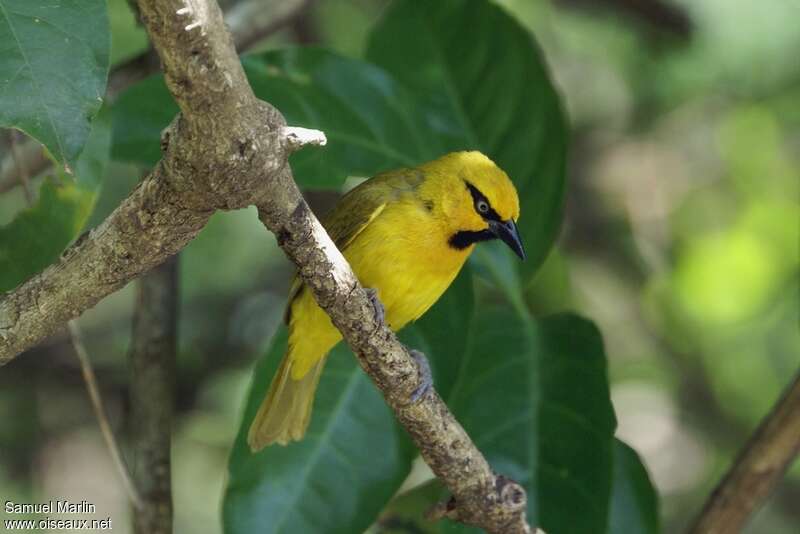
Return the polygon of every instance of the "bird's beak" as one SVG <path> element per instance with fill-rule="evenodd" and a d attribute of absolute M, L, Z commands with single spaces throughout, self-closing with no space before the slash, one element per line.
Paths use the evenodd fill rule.
<path fill-rule="evenodd" d="M 489 231 L 508 245 L 522 260 L 527 259 L 517 226 L 513 220 L 509 220 L 504 222 L 494 221 L 489 221 Z"/>

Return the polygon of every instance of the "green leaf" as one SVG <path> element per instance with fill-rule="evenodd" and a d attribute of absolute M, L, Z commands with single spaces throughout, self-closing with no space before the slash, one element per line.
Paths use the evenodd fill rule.
<path fill-rule="evenodd" d="M 132 86 L 120 95 L 113 105 L 113 132 L 112 157 L 116 160 L 138 163 L 148 167 L 154 167 L 161 157 L 160 139 L 162 130 L 167 127 L 180 110 L 165 85 L 163 75 L 158 74 L 150 77 Z"/>
<path fill-rule="evenodd" d="M 58 160 L 71 168 L 88 139 L 91 129 L 91 121 L 101 107 L 109 66 L 110 36 L 105 0 L 0 0 L 0 78 L 0 126 L 16 127 L 39 140 Z"/>
<path fill-rule="evenodd" d="M 305 149 L 292 156 L 291 163 L 296 180 L 301 186 L 311 188 L 339 188 L 348 176 L 370 176 L 381 170 L 411 165 L 434 158 L 444 151 L 435 136 L 418 126 L 423 120 L 418 117 L 414 98 L 377 67 L 316 48 L 291 48 L 244 58 L 245 69 L 256 96 L 269 102 L 282 112 L 290 124 L 322 129 L 327 134 L 328 144 L 324 149 Z M 160 159 L 159 136 L 178 111 L 160 75 L 139 83 L 124 93 L 115 105 L 114 158 L 151 165 Z"/>
<path fill-rule="evenodd" d="M 613 492 L 610 511 L 608 533 L 613 534 L 656 534 L 660 532 L 657 494 L 646 470 L 636 452 L 620 440 L 615 440 L 614 447 L 614 473 Z"/>
<path fill-rule="evenodd" d="M 477 315 L 469 328 L 481 335 L 471 335 L 456 384 L 447 400 L 448 405 L 497 472 L 511 477 L 525 486 L 529 501 L 529 521 L 550 534 L 591 533 L 636 534 L 649 530 L 616 530 L 621 525 L 634 527 L 651 519 L 654 492 L 636 457 L 623 454 L 623 464 L 617 463 L 622 445 L 613 438 L 615 424 L 606 378 L 605 358 L 599 333 L 591 323 L 574 315 L 558 315 L 534 321 L 525 315 L 491 307 Z M 419 532 L 442 533 L 480 532 L 459 524 L 446 521 L 434 524 L 421 520 L 423 512 L 448 495 L 439 483 L 428 483 L 391 502 L 377 531 L 389 533 L 411 524 Z"/>
<path fill-rule="evenodd" d="M 499 6 L 484 0 L 457 0 L 446 2 L 424 2 L 406 0 L 395 2 L 371 33 L 367 59 L 385 69 L 413 92 L 426 119 L 419 127 L 432 132 L 445 143 L 447 151 L 468 148 L 481 149 L 512 177 L 519 191 L 521 203 L 520 227 L 528 257 L 522 268 L 527 281 L 542 262 L 555 239 L 560 225 L 564 194 L 567 131 L 563 112 L 544 63 L 531 35 Z"/>
<path fill-rule="evenodd" d="M 552 533 L 606 532 L 611 499 L 614 416 L 609 397 L 604 356 L 599 334 L 593 324 L 572 315 L 560 315 L 537 321 L 503 309 L 484 309 L 479 315 L 472 316 L 469 277 L 465 276 L 425 319 L 429 324 L 414 326 L 403 334 L 417 348 L 425 348 L 433 364 L 436 383 L 456 416 L 496 471 L 518 480 L 528 490 L 531 521 Z M 286 515 L 271 532 L 293 532 L 314 527 L 308 517 L 330 517 L 328 527 L 334 532 L 361 531 L 378 517 L 379 499 L 358 505 L 351 501 L 381 495 L 385 503 L 407 474 L 412 453 L 398 437 L 402 433 L 364 374 L 341 345 L 333 354 L 323 375 L 309 438 L 288 448 L 272 447 L 256 456 L 249 455 L 244 441 L 249 424 L 271 378 L 284 345 L 281 339 L 267 361 L 258 367 L 243 423 L 231 461 L 230 485 L 226 499 L 226 533 L 247 532 L 269 516 L 274 525 L 279 510 L 287 510 Z M 382 468 L 371 464 L 362 444 L 381 451 Z M 465 527 L 444 522 L 441 532 L 468 531 Z M 457 345 L 457 351 L 447 351 L 443 341 L 449 336 Z M 637 511 L 627 509 L 625 518 L 618 514 L 611 520 L 615 525 Z M 361 385 L 374 396 L 370 400 L 360 399 Z M 467 303 L 464 315 L 456 310 L 455 302 Z M 614 495 L 615 511 L 627 505 Z M 463 316 L 456 322 L 447 317 L 452 310 Z M 622 500 L 637 497 L 627 488 Z M 361 458 L 354 466 L 342 458 Z M 645 478 L 635 490 L 648 489 Z M 375 481 L 376 472 L 385 475 L 379 484 Z M 570 512 L 577 506 L 582 510 L 579 517 Z M 350 374 L 335 369 L 346 367 Z M 355 445 L 361 452 L 350 452 Z"/>
<path fill-rule="evenodd" d="M 80 233 L 92 212 L 104 175 L 109 156 L 110 142 L 110 114 L 103 109 L 95 120 L 84 150 L 75 163 L 73 178 L 58 170 L 58 176 L 46 179 L 40 190 L 38 201 L 31 207 L 23 211 L 8 224 L 0 228 L 0 291 L 9 290 L 55 261 L 67 245 Z"/>
<path fill-rule="evenodd" d="M 251 453 L 246 443 L 247 430 L 286 348 L 286 327 L 277 334 L 268 353 L 257 365 L 242 424 L 230 458 L 229 479 L 224 502 L 224 527 L 227 534 L 319 532 L 342 533 L 364 532 L 407 476 L 414 453 L 407 438 L 399 431 L 389 408 L 345 345 L 341 344 L 330 354 L 317 392 L 311 424 L 304 440 L 285 446 L 271 446 L 256 454 Z"/>
<path fill-rule="evenodd" d="M 296 48 L 267 53 L 249 58 L 246 63 L 248 75 L 256 95 L 277 107 L 284 115 L 289 124 L 317 128 L 326 132 L 328 144 L 325 148 L 299 151 L 291 161 L 296 179 L 305 187 L 339 187 L 348 176 L 369 177 L 383 170 L 414 165 L 441 155 L 445 150 L 437 135 L 422 126 L 424 122 L 418 108 L 418 99 L 380 69 L 367 63 L 343 57 L 327 50 L 316 48 Z"/>
<path fill-rule="evenodd" d="M 592 323 L 573 315 L 559 315 L 535 321 L 529 317 L 499 309 L 490 309 L 478 315 L 473 328 L 479 334 L 464 357 L 464 366 L 448 404 L 495 470 L 521 482 L 528 492 L 530 520 L 550 534 L 604 532 L 607 523 L 612 471 L 612 448 L 615 420 L 609 395 L 601 336 Z"/>

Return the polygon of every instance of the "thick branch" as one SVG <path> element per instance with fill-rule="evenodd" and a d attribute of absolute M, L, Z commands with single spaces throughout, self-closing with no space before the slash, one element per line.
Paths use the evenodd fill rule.
<path fill-rule="evenodd" d="M 269 106 L 254 99 L 215 1 L 207 0 L 139 0 L 140 14 L 164 65 L 167 84 L 183 113 L 169 128 L 163 140 L 164 157 L 153 173 L 98 229 L 68 251 L 63 259 L 0 300 L 0 362 L 5 362 L 134 277 L 174 254 L 199 231 L 213 210 L 257 205 L 261 221 L 276 234 L 279 244 L 298 267 L 300 275 L 346 339 L 433 470 L 454 495 L 445 515 L 494 533 L 514 534 L 531 532 L 526 520 L 526 494 L 519 484 L 494 474 L 489 465 L 434 390 L 414 404 L 406 401 L 418 386 L 417 365 L 387 326 L 375 316 L 373 306 L 351 270 L 301 196 L 287 164 L 288 153 L 304 144 L 321 140 L 297 130 L 284 130 L 283 117 Z"/>
<path fill-rule="evenodd" d="M 138 534 L 170 534 L 172 530 L 172 513 L 170 452 L 174 390 L 178 296 L 178 255 L 174 257 L 138 279 L 138 291 L 135 311 L 130 359 L 131 367 L 130 398 L 134 480 L 142 498 L 139 508 L 134 511 L 134 531 Z"/>
<path fill-rule="evenodd" d="M 0 301 L 0 365 L 5 364 L 16 355 L 48 336 L 107 295 L 121 288 L 129 281 L 171 256 L 192 239 L 205 224 L 211 214 L 211 210 L 202 211 L 188 207 L 182 195 L 170 186 L 165 176 L 164 164 L 160 164 L 98 228 L 83 236 L 63 254 L 60 260 L 4 296 Z"/>
<path fill-rule="evenodd" d="M 155 27 L 152 39 L 162 56 L 163 63 L 170 66 L 166 78 L 184 112 L 165 132 L 162 141 L 164 156 L 154 170 L 104 222 L 69 248 L 58 262 L 25 282 L 0 300 L 0 365 L 5 363 L 131 280 L 172 256 L 199 232 L 215 209 L 236 209 L 254 204 L 268 192 L 270 176 L 286 165 L 286 147 L 282 134 L 283 118 L 271 107 L 255 99 L 224 27 L 216 3 L 196 2 L 202 21 L 193 18 L 191 13 L 179 17 L 175 12 L 185 8 L 184 1 L 173 0 L 163 2 L 141 1 L 142 17 Z M 184 29 L 199 21 L 201 26 Z"/>
<path fill-rule="evenodd" d="M 690 531 L 693 534 L 722 534 L 741 531 L 752 514 L 760 507 L 800 452 L 800 371 L 782 397 L 763 421 L 707 502 Z"/>

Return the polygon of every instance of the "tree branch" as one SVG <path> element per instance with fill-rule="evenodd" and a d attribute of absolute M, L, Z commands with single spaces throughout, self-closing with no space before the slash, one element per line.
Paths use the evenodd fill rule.
<path fill-rule="evenodd" d="M 800 452 L 800 371 L 793 382 L 760 425 L 706 503 L 689 532 L 693 534 L 722 534 L 741 531 L 750 517 L 763 503 Z"/>
<path fill-rule="evenodd" d="M 141 504 L 134 512 L 134 531 L 138 534 L 170 534 L 172 530 L 171 467 L 170 456 L 175 371 L 178 298 L 178 256 L 174 256 L 139 279 L 132 338 L 130 390 L 134 479 L 142 498 Z"/>
<path fill-rule="evenodd" d="M 225 15 L 225 20 L 233 35 L 237 50 L 241 51 L 248 50 L 268 36 L 285 27 L 299 16 L 303 15 L 313 4 L 314 0 L 277 0 L 266 3 L 262 0 L 255 0 L 247 2 L 240 2 L 233 6 Z"/>
<path fill-rule="evenodd" d="M 0 299 L 0 363 L 4 363 L 123 284 L 174 254 L 199 231 L 213 211 L 257 205 L 261 222 L 277 236 L 278 243 L 297 266 L 299 274 L 355 352 L 362 367 L 375 382 L 402 425 L 407 429 L 427 463 L 453 494 L 447 516 L 498 534 L 528 533 L 525 489 L 511 480 L 497 476 L 434 390 L 415 403 L 407 402 L 419 381 L 416 363 L 381 318 L 375 316 L 374 307 L 345 260 L 301 196 L 287 163 L 289 153 L 306 143 L 322 140 L 285 129 L 283 117 L 269 105 L 254 99 L 217 5 L 212 0 L 139 0 L 140 14 L 164 67 L 166 82 L 182 113 L 167 130 L 161 144 L 165 154 L 153 172 L 101 226 L 81 242 L 71 247 L 60 261 Z"/>
<path fill-rule="evenodd" d="M 688 39 L 692 33 L 692 22 L 686 11 L 670 2 L 665 2 L 661 0 L 558 0 L 559 4 L 593 10 L 604 9 L 617 13 L 642 22 L 651 28 L 662 32 L 666 32 L 683 39 Z"/>

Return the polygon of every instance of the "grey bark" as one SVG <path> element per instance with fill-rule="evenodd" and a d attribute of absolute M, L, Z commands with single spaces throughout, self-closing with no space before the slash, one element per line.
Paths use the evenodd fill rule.
<path fill-rule="evenodd" d="M 170 458 L 176 358 L 178 310 L 178 256 L 176 255 L 138 279 L 137 297 L 134 315 L 130 361 L 131 442 L 133 455 L 132 473 L 141 501 L 134 511 L 134 531 L 138 534 L 168 534 L 172 533 L 171 463 Z"/>

